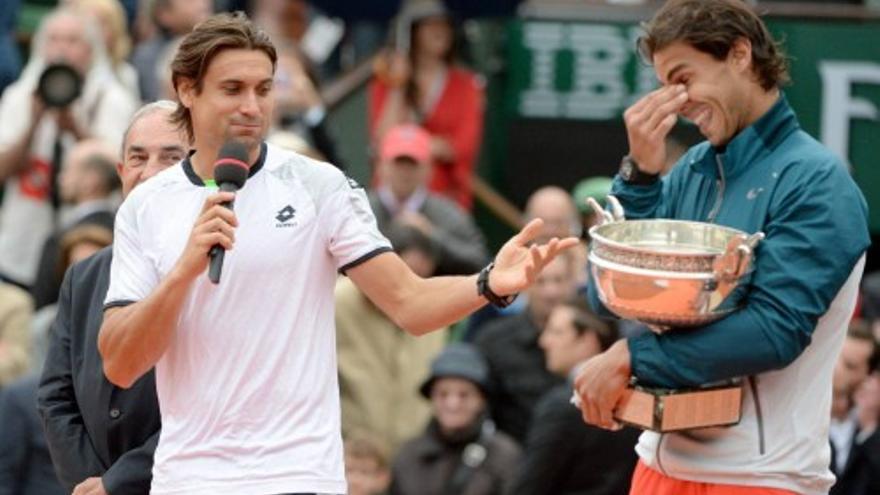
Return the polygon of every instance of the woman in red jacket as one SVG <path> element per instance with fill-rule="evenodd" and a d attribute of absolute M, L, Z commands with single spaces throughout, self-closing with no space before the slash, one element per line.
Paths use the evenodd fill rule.
<path fill-rule="evenodd" d="M 468 211 L 472 208 L 472 176 L 482 137 L 483 115 L 483 89 L 481 81 L 474 73 L 459 66 L 453 61 L 453 30 L 450 18 L 441 3 L 433 1 L 416 1 L 401 17 L 411 23 L 408 54 L 398 51 L 390 53 L 379 62 L 377 76 L 370 86 L 369 122 L 373 140 L 377 143 L 388 129 L 402 123 L 415 123 L 424 127 L 432 136 L 432 153 L 434 160 L 434 171 L 429 186 L 431 190 L 446 195 Z M 376 178 L 381 182 L 381 170 Z"/>

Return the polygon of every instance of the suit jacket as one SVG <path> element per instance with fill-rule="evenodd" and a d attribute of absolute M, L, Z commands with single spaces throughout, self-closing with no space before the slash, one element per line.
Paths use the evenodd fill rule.
<path fill-rule="evenodd" d="M 536 406 L 524 450 L 525 455 L 512 493 L 516 495 L 627 495 L 637 459 L 635 448 L 640 432 L 632 427 L 615 432 L 607 431 L 584 423 L 580 410 L 570 403 L 572 388 L 570 383 L 552 388 Z"/>
<path fill-rule="evenodd" d="M 437 254 L 437 264 L 435 275 L 454 275 L 473 274 L 483 268 L 490 261 L 483 236 L 471 217 L 454 202 L 435 193 L 429 193 L 419 210 L 435 227 L 431 239 Z M 385 232 L 394 220 L 392 213 L 384 206 L 377 192 L 369 192 L 369 200 L 380 231 Z"/>
<path fill-rule="evenodd" d="M 64 235 L 72 229 L 84 225 L 96 225 L 105 227 L 112 231 L 115 213 L 108 210 L 99 210 L 88 214 L 80 219 L 69 229 L 57 230 L 50 235 L 44 243 L 37 269 L 37 274 L 31 292 L 34 299 L 35 310 L 54 303 L 58 300 L 59 289 L 62 281 L 58 268 L 60 254 L 60 244 Z"/>
<path fill-rule="evenodd" d="M 103 315 L 103 301 L 108 287 L 112 248 L 107 247 L 89 258 L 70 267 L 62 284 L 57 315 L 50 332 L 48 353 L 38 393 L 38 407 L 46 432 L 48 445 L 60 480 L 68 491 L 88 477 L 101 476 L 109 495 L 149 494 L 154 451 L 159 438 L 160 418 L 152 371 L 142 377 L 129 389 L 121 389 L 111 384 L 104 375 L 102 360 L 97 348 L 97 338 Z"/>
<path fill-rule="evenodd" d="M 871 495 L 880 493 L 880 431 L 874 431 L 871 435 L 859 442 L 858 432 L 853 440 L 848 458 L 842 472 L 837 472 L 835 459 L 837 455 L 833 443 L 831 443 L 832 459 L 831 468 L 837 478 L 828 495 Z"/>
<path fill-rule="evenodd" d="M 0 393 L 0 495 L 62 495 L 69 492 L 64 491 L 56 478 L 34 402 L 37 388 L 38 376 L 28 376 L 15 382 Z"/>

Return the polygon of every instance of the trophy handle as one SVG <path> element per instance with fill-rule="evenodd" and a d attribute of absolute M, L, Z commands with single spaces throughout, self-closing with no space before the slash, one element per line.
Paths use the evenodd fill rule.
<path fill-rule="evenodd" d="M 762 232 L 758 232 L 747 237 L 743 235 L 735 237 L 730 240 L 724 253 L 715 260 L 713 269 L 716 281 L 720 283 L 727 282 L 732 282 L 738 279 L 747 273 L 750 268 L 750 264 L 752 260 L 755 247 L 766 235 Z"/>
<path fill-rule="evenodd" d="M 757 232 L 750 236 L 737 247 L 737 252 L 739 257 L 736 272 L 736 279 L 744 275 L 748 272 L 754 254 L 754 250 L 758 243 L 764 239 L 765 235 L 763 232 Z"/>
<path fill-rule="evenodd" d="M 625 216 L 623 208 L 617 198 L 612 195 L 607 195 L 606 200 L 610 207 L 610 211 L 603 208 L 595 199 L 591 197 L 586 200 L 589 205 L 593 210 L 601 219 L 600 225 L 604 225 L 606 224 L 625 220 Z"/>

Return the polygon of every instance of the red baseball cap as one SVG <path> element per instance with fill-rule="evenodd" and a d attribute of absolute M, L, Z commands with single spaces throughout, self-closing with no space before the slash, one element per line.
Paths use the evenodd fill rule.
<path fill-rule="evenodd" d="M 392 128 L 387 132 L 382 140 L 380 147 L 380 160 L 384 162 L 387 161 L 392 161 L 398 158 L 407 157 L 412 159 L 419 163 L 430 163 L 431 159 L 431 135 L 421 127 L 413 124 L 402 124 Z"/>

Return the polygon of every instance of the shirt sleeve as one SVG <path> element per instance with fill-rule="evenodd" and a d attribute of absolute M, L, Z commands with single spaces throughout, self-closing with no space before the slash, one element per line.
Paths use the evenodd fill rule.
<path fill-rule="evenodd" d="M 338 270 L 342 273 L 382 253 L 392 251 L 390 243 L 380 232 L 364 188 L 355 181 L 338 172 L 327 198 L 320 207 L 320 220 L 324 229 L 328 249 L 335 260 Z"/>
<path fill-rule="evenodd" d="M 111 264 L 110 283 L 104 303 L 104 308 L 126 305 L 146 298 L 159 283 L 159 275 L 155 266 L 147 256 L 142 242 L 146 235 L 141 221 L 140 196 L 136 190 L 123 204 L 118 211 L 114 227 L 113 259 Z"/>

